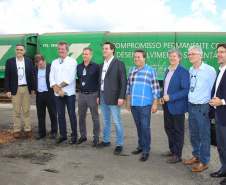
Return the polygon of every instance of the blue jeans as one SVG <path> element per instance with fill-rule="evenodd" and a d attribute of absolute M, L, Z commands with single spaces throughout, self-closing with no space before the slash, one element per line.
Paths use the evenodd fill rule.
<path fill-rule="evenodd" d="M 109 105 L 105 104 L 104 99 L 104 93 L 101 94 L 100 102 L 100 106 L 102 114 L 103 124 L 103 142 L 110 142 L 111 130 L 111 120 L 110 116 L 111 114 L 115 125 L 116 131 L 116 138 L 117 136 L 116 142 L 116 146 L 122 146 L 123 144 L 123 136 L 124 138 L 123 125 L 121 120 L 120 111 L 120 107 L 119 107 L 116 105 Z"/>
<path fill-rule="evenodd" d="M 57 110 L 59 126 L 60 133 L 61 137 L 66 138 L 67 138 L 66 117 L 65 119 L 65 106 L 66 104 L 70 120 L 71 127 L 72 133 L 71 132 L 71 137 L 77 137 L 77 121 L 75 111 L 75 95 L 71 95 L 63 98 L 56 96 L 55 97 L 56 106 Z"/>
<path fill-rule="evenodd" d="M 151 147 L 150 148 L 151 142 L 151 131 L 150 127 L 151 117 L 151 105 L 140 107 L 142 106 L 131 106 L 131 111 L 137 128 L 138 140 L 138 147 L 139 149 L 143 149 L 143 153 L 145 154 L 149 154 Z"/>
<path fill-rule="evenodd" d="M 209 104 L 204 104 L 201 106 L 193 106 L 190 104 L 188 105 L 189 119 L 190 141 L 194 151 L 192 153 L 194 157 L 199 158 L 201 163 L 204 165 L 208 165 L 210 160 L 210 145 L 211 141 L 210 134 L 210 120 L 208 116 L 208 113 L 210 108 Z"/>

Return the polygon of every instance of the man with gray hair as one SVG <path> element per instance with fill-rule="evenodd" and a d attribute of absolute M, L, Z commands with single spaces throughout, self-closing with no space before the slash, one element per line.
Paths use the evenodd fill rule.
<path fill-rule="evenodd" d="M 160 103 L 162 105 L 164 112 L 164 125 L 165 131 L 168 137 L 169 146 L 169 150 L 161 155 L 167 157 L 173 156 L 166 161 L 169 163 L 174 163 L 181 162 L 182 152 L 183 147 L 184 143 L 184 127 L 185 113 L 187 112 L 188 106 L 189 81 L 189 73 L 187 69 L 180 64 L 182 57 L 182 53 L 178 49 L 174 48 L 170 50 L 169 49 L 168 53 L 170 65 L 166 71 L 163 83 L 163 87 L 162 91 L 160 95 Z"/>
<path fill-rule="evenodd" d="M 68 113 L 69 115 L 72 133 L 71 134 L 71 140 L 69 144 L 75 144 L 77 140 L 77 123 L 75 111 L 75 102 L 76 72 L 77 63 L 76 60 L 68 56 L 69 48 L 69 47 L 68 43 L 64 41 L 60 41 L 58 44 L 58 53 L 60 57 L 52 62 L 50 76 L 50 87 L 53 87 L 58 117 L 59 126 L 60 134 L 60 138 L 55 142 L 60 143 L 63 141 L 68 139 L 67 138 L 66 121 L 65 114 L 65 106 L 67 106 Z"/>
<path fill-rule="evenodd" d="M 189 127 L 190 133 L 190 139 L 192 147 L 193 147 L 192 158 L 184 162 L 184 163 L 188 165 L 197 163 L 199 163 L 190 170 L 193 172 L 201 172 L 209 167 L 210 155 L 210 120 L 208 116 L 209 110 L 210 109 L 209 102 L 211 98 L 211 92 L 216 76 L 216 72 L 214 68 L 202 62 L 202 48 L 199 46 L 191 46 L 189 49 L 188 55 L 190 62 L 194 65 L 190 69 L 189 74 L 190 72 L 190 88 L 188 96 Z"/>
<path fill-rule="evenodd" d="M 85 141 L 87 141 L 86 122 L 86 117 L 87 109 L 89 108 L 92 116 L 93 126 L 93 137 L 94 139 L 92 145 L 94 148 L 99 142 L 100 128 L 100 124 L 98 110 L 98 105 L 96 99 L 98 95 L 98 89 L 99 69 L 99 65 L 91 61 L 91 59 L 93 55 L 93 50 L 90 48 L 84 48 L 83 50 L 82 59 L 83 57 L 83 62 L 78 65 L 77 68 L 77 74 L 79 82 L 79 91 L 80 89 L 78 100 L 79 125 L 81 137 L 80 138 L 76 143 L 76 144 L 80 144 Z"/>

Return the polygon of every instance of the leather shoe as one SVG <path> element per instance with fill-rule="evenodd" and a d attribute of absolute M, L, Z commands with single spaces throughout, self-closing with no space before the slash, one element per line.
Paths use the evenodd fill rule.
<path fill-rule="evenodd" d="M 101 143 L 97 144 L 96 148 L 101 149 L 105 147 L 106 147 L 110 146 L 110 142 L 104 142 L 102 141 Z"/>
<path fill-rule="evenodd" d="M 72 137 L 69 143 L 71 145 L 76 143 L 77 139 L 77 137 Z"/>
<path fill-rule="evenodd" d="M 226 185 L 226 179 L 225 179 L 221 181 L 220 184 L 222 185 Z"/>
<path fill-rule="evenodd" d="M 167 151 L 167 152 L 160 154 L 165 157 L 173 156 L 175 154 L 170 151 Z"/>
<path fill-rule="evenodd" d="M 212 177 L 217 178 L 222 177 L 226 177 L 226 173 L 219 171 L 218 172 L 214 172 L 209 175 Z"/>
<path fill-rule="evenodd" d="M 121 146 L 116 146 L 115 150 L 114 151 L 114 155 L 118 155 L 121 154 L 122 150 L 123 147 Z"/>
<path fill-rule="evenodd" d="M 51 139 L 56 139 L 56 135 L 58 134 L 55 133 L 51 134 L 50 140 Z"/>
<path fill-rule="evenodd" d="M 99 139 L 95 138 L 92 143 L 92 147 L 96 147 L 99 143 Z"/>
<path fill-rule="evenodd" d="M 26 131 L 25 134 L 27 138 L 30 138 L 32 136 L 31 131 Z"/>
<path fill-rule="evenodd" d="M 15 132 L 14 135 L 15 138 L 18 139 L 21 137 L 20 132 Z"/>
<path fill-rule="evenodd" d="M 175 163 L 183 161 L 181 160 L 183 159 L 176 157 L 178 156 L 174 156 L 166 161 L 169 163 Z"/>
<path fill-rule="evenodd" d="M 200 161 L 197 165 L 192 168 L 191 169 L 192 172 L 201 172 L 209 167 L 209 165 L 203 165 Z"/>
<path fill-rule="evenodd" d="M 37 135 L 36 138 L 36 140 L 39 140 L 45 137 L 45 135 Z"/>
<path fill-rule="evenodd" d="M 140 161 L 146 161 L 148 159 L 149 155 L 150 154 L 142 154 L 142 158 L 141 156 Z"/>
<path fill-rule="evenodd" d="M 135 155 L 140 153 L 144 150 L 137 148 L 136 150 L 132 151 L 132 154 L 136 154 Z"/>
<path fill-rule="evenodd" d="M 194 157 L 193 157 L 190 159 L 185 161 L 184 164 L 188 165 L 196 163 L 199 163 L 200 161 L 198 158 Z"/>
<path fill-rule="evenodd" d="M 64 138 L 60 136 L 60 138 L 55 142 L 58 144 L 68 139 L 66 138 Z"/>
<path fill-rule="evenodd" d="M 76 143 L 76 144 L 80 144 L 85 141 L 87 141 L 87 138 L 83 138 L 81 137 Z"/>

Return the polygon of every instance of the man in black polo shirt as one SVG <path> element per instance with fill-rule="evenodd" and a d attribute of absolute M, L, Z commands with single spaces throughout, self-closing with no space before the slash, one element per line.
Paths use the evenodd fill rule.
<path fill-rule="evenodd" d="M 84 48 L 82 58 L 83 58 L 83 62 L 77 66 L 77 74 L 79 82 L 79 90 L 80 90 L 78 99 L 78 103 L 79 125 L 81 138 L 76 142 L 76 144 L 80 144 L 85 141 L 87 141 L 86 122 L 86 118 L 87 108 L 89 107 L 92 116 L 93 124 L 93 137 L 94 139 L 92 145 L 94 148 L 99 142 L 100 128 L 100 124 L 98 110 L 98 105 L 96 100 L 98 95 L 98 89 L 99 69 L 99 65 L 91 61 L 91 59 L 93 55 L 93 50 L 90 48 Z"/>

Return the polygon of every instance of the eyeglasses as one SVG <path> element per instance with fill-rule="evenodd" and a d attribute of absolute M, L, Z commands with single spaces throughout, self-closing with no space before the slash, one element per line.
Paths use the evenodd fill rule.
<path fill-rule="evenodd" d="M 222 54 L 226 52 L 226 51 L 216 51 L 216 54 L 220 54 L 218 53 Z"/>
<path fill-rule="evenodd" d="M 201 55 L 196 53 L 192 53 L 187 55 L 189 56 L 188 57 L 197 55 Z"/>
<path fill-rule="evenodd" d="M 14 49 L 17 51 L 24 51 L 24 49 Z"/>

